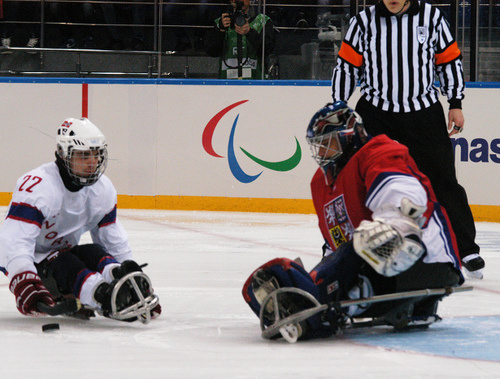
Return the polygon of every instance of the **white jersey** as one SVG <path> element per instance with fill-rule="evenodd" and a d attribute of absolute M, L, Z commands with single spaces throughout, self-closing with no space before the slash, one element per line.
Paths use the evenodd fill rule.
<path fill-rule="evenodd" d="M 109 178 L 104 175 L 94 184 L 73 193 L 66 188 L 60 175 L 57 165 L 53 162 L 41 166 L 23 175 L 17 182 L 6 218 L 0 228 L 0 268 L 11 278 L 17 274 L 26 270 L 37 272 L 34 264 L 42 261 L 52 252 L 78 245 L 81 235 L 89 231 L 94 243 L 101 245 L 111 255 L 120 262 L 129 259 L 133 259 L 126 232 L 118 221 L 116 215 L 117 193 Z"/>

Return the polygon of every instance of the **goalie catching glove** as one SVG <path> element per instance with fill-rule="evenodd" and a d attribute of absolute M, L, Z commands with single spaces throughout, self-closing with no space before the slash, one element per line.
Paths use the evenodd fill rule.
<path fill-rule="evenodd" d="M 424 222 L 422 215 L 426 211 L 426 206 L 418 206 L 405 197 L 401 203 L 401 209 L 387 203 L 373 214 L 373 221 L 363 221 L 355 231 L 353 238 L 353 245 L 356 252 L 363 259 L 378 273 L 387 277 L 395 276 L 409 269 L 425 252 L 425 248 L 421 240 L 422 234 L 420 226 Z"/>

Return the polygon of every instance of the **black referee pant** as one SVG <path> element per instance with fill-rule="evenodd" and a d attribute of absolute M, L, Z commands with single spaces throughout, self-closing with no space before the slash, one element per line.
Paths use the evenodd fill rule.
<path fill-rule="evenodd" d="M 391 138 L 407 146 L 411 155 L 419 168 L 430 180 L 439 203 L 446 209 L 456 236 L 461 259 L 468 255 L 479 252 L 479 247 L 475 242 L 476 231 L 473 217 L 468 202 L 465 190 L 458 182 L 456 177 L 455 162 L 451 141 L 448 135 L 447 124 L 442 105 L 438 102 L 427 108 L 419 111 L 406 113 L 393 113 L 380 110 L 361 97 L 356 106 L 356 110 L 362 118 L 367 132 L 373 136 L 380 134 L 386 134 Z"/>

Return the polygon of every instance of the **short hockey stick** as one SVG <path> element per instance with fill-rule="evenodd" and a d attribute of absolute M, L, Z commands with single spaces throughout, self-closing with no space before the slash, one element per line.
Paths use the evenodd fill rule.
<path fill-rule="evenodd" d="M 45 313 L 51 316 L 56 316 L 68 314 L 76 312 L 81 309 L 82 305 L 79 300 L 75 298 L 76 299 L 65 299 L 61 301 L 56 303 L 54 306 L 50 306 L 41 302 L 37 303 L 37 310 L 42 313 Z"/>

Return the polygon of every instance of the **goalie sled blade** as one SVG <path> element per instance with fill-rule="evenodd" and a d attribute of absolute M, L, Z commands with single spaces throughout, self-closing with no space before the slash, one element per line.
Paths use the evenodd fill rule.
<path fill-rule="evenodd" d="M 266 339 L 271 339 L 280 333 L 281 333 L 280 329 L 292 325 L 294 325 L 311 317 L 326 310 L 329 307 L 326 305 L 322 305 L 302 311 L 285 318 L 266 328 L 261 322 L 262 337 Z"/>
<path fill-rule="evenodd" d="M 296 343 L 300 335 L 301 334 L 299 330 L 300 326 L 299 324 L 290 324 L 280 328 L 279 330 L 283 338 L 289 342 L 290 343 Z"/>
<path fill-rule="evenodd" d="M 53 306 L 49 306 L 43 303 L 37 303 L 37 310 L 40 312 L 45 313 L 51 316 L 57 316 L 61 315 L 70 314 L 78 311 L 82 306 L 82 305 L 78 299 L 66 299 L 57 303 Z"/>

